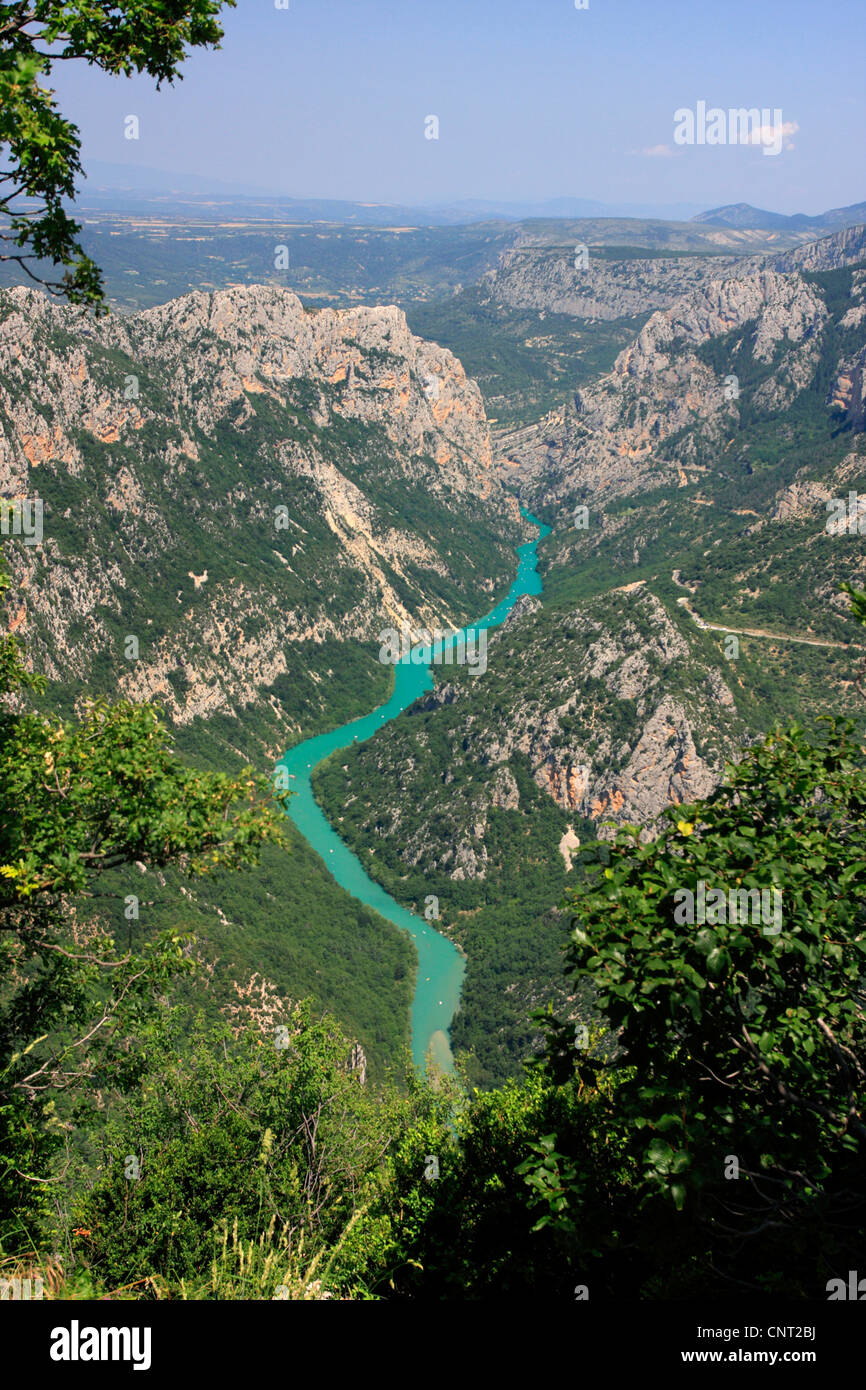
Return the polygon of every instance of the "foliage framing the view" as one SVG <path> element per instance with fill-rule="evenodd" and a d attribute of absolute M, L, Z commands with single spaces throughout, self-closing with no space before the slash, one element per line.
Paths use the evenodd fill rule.
<path fill-rule="evenodd" d="M 79 129 L 59 112 L 52 90 L 42 83 L 55 63 L 78 59 L 109 74 L 127 76 L 140 72 L 170 84 L 180 77 L 179 66 L 190 47 L 218 47 L 223 34 L 216 17 L 225 5 L 233 6 L 236 0 L 133 0 L 120 6 L 108 0 L 28 0 L 23 3 L 0 5 L 0 140 L 5 166 L 0 173 L 0 239 L 16 249 L 0 253 L 0 261 L 16 261 L 31 278 L 72 302 L 103 308 L 102 275 L 93 260 L 85 254 L 78 240 L 81 225 L 70 217 L 63 202 L 74 198 L 76 177 L 81 174 Z M 68 267 L 61 281 L 48 282 L 30 268 L 28 261 L 45 261 Z"/>
<path fill-rule="evenodd" d="M 4 1162 L 0 1174 L 0 1238 L 10 1239 L 44 1209 L 54 1186 L 50 1165 L 63 1146 L 70 1126 L 57 1115 L 58 1100 L 67 1093 L 105 1085 L 131 1084 L 145 1060 L 129 1050 L 128 1035 L 172 975 L 191 968 L 187 945 L 177 930 L 168 929 L 136 952 L 119 953 L 112 931 L 81 919 L 80 913 L 102 872 L 123 865 L 141 870 L 174 864 L 190 873 L 256 863 L 263 843 L 282 841 L 285 823 L 279 805 L 289 793 L 275 793 L 269 781 L 246 770 L 235 777 L 191 771 L 180 763 L 155 712 L 147 706 L 91 704 L 74 720 L 48 719 L 23 708 L 27 688 L 45 689 L 44 679 L 28 671 L 15 637 L 6 633 L 0 645 L 0 787 L 0 1132 Z M 8 576 L 0 573 L 0 598 L 8 587 Z"/>

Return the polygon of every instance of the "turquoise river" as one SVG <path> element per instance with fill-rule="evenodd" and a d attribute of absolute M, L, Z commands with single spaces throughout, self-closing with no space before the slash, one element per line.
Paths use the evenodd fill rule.
<path fill-rule="evenodd" d="M 388 701 L 368 715 L 296 745 L 279 761 L 286 769 L 293 794 L 288 804 L 289 816 L 343 888 L 412 937 L 419 961 L 411 1017 L 412 1053 L 416 1065 L 423 1070 L 430 1055 L 435 1065 L 446 1071 L 453 1067 L 448 1032 L 459 1002 L 466 962 L 454 945 L 427 921 L 400 905 L 370 877 L 327 820 L 312 794 L 311 775 L 317 765 L 335 752 L 372 737 L 387 721 L 393 719 L 433 686 L 429 664 L 402 662 L 395 663 L 395 687 Z M 469 654 L 479 649 L 471 646 L 471 634 L 502 624 L 521 595 L 540 593 L 543 585 L 537 571 L 537 546 L 551 529 L 525 510 L 522 515 L 539 528 L 538 538 L 517 548 L 518 566 L 516 577 L 506 597 L 485 617 L 465 629 Z M 460 640 L 456 633 L 432 647 L 432 665 L 446 647 Z"/>

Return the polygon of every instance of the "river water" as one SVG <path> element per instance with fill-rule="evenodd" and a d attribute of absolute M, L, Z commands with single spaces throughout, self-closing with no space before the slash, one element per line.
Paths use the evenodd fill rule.
<path fill-rule="evenodd" d="M 411 936 L 418 956 L 418 971 L 411 1013 L 412 1054 L 415 1064 L 423 1071 L 430 1056 L 438 1068 L 449 1072 L 453 1066 L 448 1031 L 460 999 L 465 962 L 458 949 L 429 922 L 404 908 L 370 877 L 327 820 L 313 796 L 310 779 L 315 766 L 335 752 L 367 739 L 434 686 L 429 664 L 396 663 L 395 684 L 391 699 L 368 715 L 294 746 L 278 763 L 286 768 L 293 795 L 288 804 L 289 816 L 343 888 Z M 517 547 L 518 566 L 516 577 L 507 595 L 488 615 L 463 630 L 469 655 L 478 651 L 477 637 L 473 648 L 470 635 L 502 624 L 521 595 L 541 593 L 542 583 L 537 571 L 537 545 L 551 529 L 524 510 L 522 516 L 540 528 L 536 540 Z M 441 679 L 447 677 L 453 666 L 437 667 L 436 656 L 458 639 L 454 635 L 432 648 L 433 665 Z M 481 673 L 473 679 L 485 679 Z"/>

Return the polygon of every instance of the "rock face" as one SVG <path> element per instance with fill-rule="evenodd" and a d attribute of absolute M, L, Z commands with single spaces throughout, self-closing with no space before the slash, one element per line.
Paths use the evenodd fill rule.
<path fill-rule="evenodd" d="M 514 309 L 534 309 L 586 319 L 608 321 L 672 307 L 674 303 L 714 281 L 745 279 L 765 271 L 784 274 L 832 270 L 856 263 L 866 257 L 866 227 L 851 227 L 793 250 L 756 254 L 712 254 L 617 258 L 614 249 L 586 245 L 582 255 L 577 244 L 552 246 L 535 244 L 525 235 L 500 254 L 498 264 L 481 278 L 479 289 L 485 299 Z"/>
<path fill-rule="evenodd" d="M 535 424 L 499 433 L 497 444 L 503 470 L 533 505 L 562 507 L 574 502 L 602 505 L 612 499 L 667 485 L 687 485 L 706 471 L 706 457 L 727 447 L 739 423 L 742 407 L 740 377 L 745 367 L 753 381 L 748 393 L 748 407 L 768 413 L 788 409 L 810 384 L 829 353 L 835 368 L 826 408 L 843 410 L 852 429 L 863 429 L 866 302 L 863 271 L 853 273 L 850 297 L 837 319 L 820 287 L 803 278 L 802 272 L 839 269 L 866 257 L 866 228 L 849 228 L 813 245 L 772 257 L 751 258 L 730 263 L 706 257 L 694 268 L 684 267 L 683 282 L 693 284 L 650 315 L 631 343 L 617 358 L 611 372 Z M 673 290 L 677 276 L 668 269 L 658 277 Z M 600 261 L 598 276 L 611 274 Z M 623 276 L 631 262 L 617 263 Z"/>
<path fill-rule="evenodd" d="M 796 249 L 782 252 L 771 258 L 775 269 L 782 273 L 811 271 L 816 272 L 827 271 L 858 263 L 866 257 L 866 226 L 859 225 L 846 228 L 829 236 L 809 243 Z"/>
<path fill-rule="evenodd" d="M 490 464 L 489 442 L 480 394 L 451 353 L 411 335 L 402 312 L 394 306 L 306 312 L 297 296 L 287 291 L 258 288 L 194 294 L 144 312 L 125 322 L 113 320 L 109 343 L 172 369 L 172 394 L 180 415 L 186 409 L 201 429 L 207 429 L 235 403 L 242 402 L 241 420 L 255 412 L 255 394 L 278 394 L 286 383 L 301 378 L 317 386 L 344 386 L 337 397 L 319 390 L 310 415 L 321 429 L 337 418 L 380 424 L 390 439 L 411 454 L 431 453 L 439 466 L 438 487 L 476 488 Z M 206 376 L 217 390 L 204 401 L 195 386 Z"/>
<path fill-rule="evenodd" d="M 412 718 L 392 726 L 387 737 L 354 749 L 341 777 L 340 801 L 353 804 L 353 834 L 380 837 L 399 847 L 400 860 L 425 874 L 446 873 L 457 882 L 487 877 L 493 848 L 490 817 L 499 810 L 527 820 L 537 815 L 538 796 L 521 791 L 520 775 L 573 820 L 641 823 L 650 835 L 665 808 L 705 797 L 718 783 L 725 759 L 749 737 L 718 647 L 711 648 L 681 613 L 671 614 L 645 586 L 636 584 L 561 610 L 547 611 L 531 600 L 490 636 L 487 673 L 475 683 L 466 677 L 439 687 L 415 707 Z M 392 789 L 384 805 L 384 787 Z"/>
<path fill-rule="evenodd" d="M 817 508 L 824 506 L 832 494 L 829 488 L 819 483 L 804 480 L 796 482 L 784 489 L 776 496 L 771 514 L 771 521 L 786 521 L 799 517 L 808 517 L 814 515 Z"/>
<path fill-rule="evenodd" d="M 615 259 L 595 254 L 590 247 L 584 265 L 572 246 L 551 251 L 528 247 L 515 247 L 502 253 L 498 266 L 483 277 L 480 291 L 496 303 L 513 308 L 529 308 L 590 319 L 611 320 L 644 314 L 649 310 L 666 308 L 689 289 L 703 283 L 709 275 L 720 277 L 745 272 L 742 257 L 691 256 Z"/>
<path fill-rule="evenodd" d="M 669 697 L 663 699 L 650 716 L 624 768 L 591 802 L 589 808 L 592 818 L 622 820 L 652 826 L 662 808 L 705 798 L 719 781 L 719 768 L 710 766 L 697 754 L 689 716 L 681 703 Z"/>
<path fill-rule="evenodd" d="M 452 353 L 411 335 L 401 310 L 391 307 L 308 312 L 290 291 L 256 287 L 190 295 L 135 315 L 94 321 L 82 311 L 54 305 L 36 290 L 16 289 L 0 294 L 0 489 L 7 497 L 44 498 L 44 537 L 39 545 L 9 547 L 22 633 L 37 664 L 57 681 L 91 681 L 98 666 L 121 693 L 139 699 L 159 697 L 179 725 L 258 703 L 269 720 L 280 708 L 267 690 L 282 678 L 305 683 L 314 696 L 328 669 L 316 670 L 315 649 L 332 638 L 374 642 L 383 624 L 451 628 L 488 606 L 491 589 L 508 581 L 514 544 L 524 533 L 514 500 L 505 496 L 491 464 L 490 437 L 480 393 Z M 495 517 L 499 537 L 478 547 L 477 516 Z M 137 660 L 125 650 L 130 635 L 138 640 Z"/>
<path fill-rule="evenodd" d="M 866 426 L 866 344 L 850 361 L 843 362 L 830 390 L 827 403 L 831 407 L 844 411 L 847 423 L 856 431 L 863 431 Z"/>
<path fill-rule="evenodd" d="M 347 1065 L 349 1070 L 357 1073 L 359 1083 L 365 1086 L 367 1077 L 367 1059 L 363 1047 L 357 1042 L 353 1044 L 349 1057 Z"/>
<path fill-rule="evenodd" d="M 410 334 L 402 310 L 392 307 L 306 312 L 295 294 L 266 287 L 194 294 L 125 319 L 114 316 L 96 323 L 72 309 L 55 307 L 39 292 L 23 289 L 4 291 L 0 363 L 4 369 L 3 407 L 13 421 L 0 438 L 0 482 L 5 490 L 25 487 L 28 469 L 50 461 L 64 463 L 73 474 L 81 467 L 81 451 L 74 436 L 81 430 L 107 444 L 128 438 L 155 419 L 180 431 L 191 424 L 207 434 L 228 417 L 235 429 L 254 416 L 257 396 L 278 397 L 294 380 L 307 380 L 314 388 L 309 415 L 321 429 L 336 418 L 378 424 L 393 442 L 413 455 L 430 454 L 438 464 L 435 487 L 490 492 L 490 442 L 480 392 L 451 353 Z M 122 377 L 108 392 L 92 371 L 94 362 L 114 351 L 161 380 L 157 397 Z M 24 400 L 14 391 L 15 381 L 25 381 L 33 345 L 47 341 L 50 349 Z M 189 438 L 178 440 L 165 461 L 180 473 L 197 452 Z M 69 335 L 51 350 L 50 338 L 56 334 Z M 331 385 L 344 387 L 337 395 L 323 389 Z"/>
<path fill-rule="evenodd" d="M 741 727 L 732 695 L 718 669 L 691 681 L 697 662 L 683 633 L 652 594 L 641 587 L 621 591 L 600 602 L 580 606 L 557 623 L 557 640 L 543 639 L 546 623 L 535 633 L 530 619 L 522 624 L 521 638 L 529 647 L 520 654 L 524 665 L 552 645 L 560 659 L 549 654 L 544 664 L 547 680 L 538 688 L 539 698 L 520 701 L 509 713 L 508 724 L 492 730 L 478 760 L 485 765 L 506 763 L 516 751 L 527 756 L 534 780 L 564 810 L 592 820 L 607 819 L 652 825 L 666 806 L 703 797 L 718 783 L 725 733 L 710 753 L 698 754 L 693 731 L 700 729 L 705 739 L 716 721 L 716 707 L 724 694 L 728 748 Z M 602 723 L 591 713 L 599 687 L 621 718 Z M 570 653 L 566 673 L 559 669 L 563 651 Z M 672 686 L 682 691 L 677 697 L 668 692 Z"/>
<path fill-rule="evenodd" d="M 752 353 L 757 361 L 771 361 L 777 346 L 782 340 L 800 344 L 808 330 L 819 328 L 828 315 L 822 300 L 800 277 L 789 277 L 770 271 L 762 271 L 754 275 L 742 278 L 712 280 L 678 300 L 668 309 L 654 314 L 639 334 L 633 347 L 620 354 L 613 370 L 617 376 L 641 377 L 656 374 L 669 367 L 674 354 L 753 323 Z"/>

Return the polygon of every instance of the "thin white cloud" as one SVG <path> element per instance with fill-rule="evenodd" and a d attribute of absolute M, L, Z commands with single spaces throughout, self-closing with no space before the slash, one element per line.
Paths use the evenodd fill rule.
<path fill-rule="evenodd" d="M 782 122 L 780 126 L 772 124 L 752 127 L 747 143 L 768 146 L 778 143 L 781 136 L 782 147 L 786 149 L 793 149 L 792 137 L 799 131 L 799 123 L 795 122 Z"/>
<path fill-rule="evenodd" d="M 649 147 L 642 148 L 640 152 L 643 156 L 655 158 L 660 157 L 675 157 L 676 153 L 668 144 L 659 144 Z"/>

